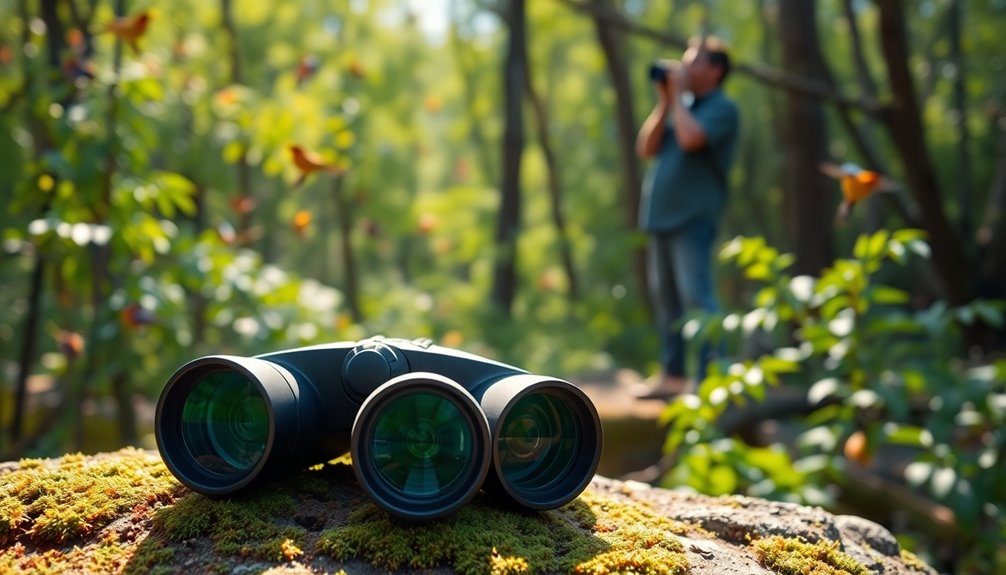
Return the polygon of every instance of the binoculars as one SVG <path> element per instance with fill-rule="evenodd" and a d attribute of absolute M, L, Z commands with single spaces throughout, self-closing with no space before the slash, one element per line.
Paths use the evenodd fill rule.
<path fill-rule="evenodd" d="M 258 479 L 322 463 L 351 451 L 354 471 L 360 486 L 375 503 L 395 516 L 416 520 L 439 518 L 456 511 L 482 489 L 516 505 L 535 510 L 558 508 L 578 496 L 591 480 L 598 465 L 602 440 L 600 422 L 593 403 L 579 388 L 564 380 L 538 375 L 476 355 L 435 345 L 430 341 L 375 337 L 357 342 L 338 342 L 247 357 L 216 355 L 195 359 L 175 371 L 159 397 L 155 419 L 156 444 L 167 467 L 185 486 L 207 495 L 224 495 L 238 491 Z"/>
<path fill-rule="evenodd" d="M 654 62 L 649 66 L 648 73 L 649 79 L 654 82 L 663 83 L 669 70 L 665 65 L 660 62 Z"/>

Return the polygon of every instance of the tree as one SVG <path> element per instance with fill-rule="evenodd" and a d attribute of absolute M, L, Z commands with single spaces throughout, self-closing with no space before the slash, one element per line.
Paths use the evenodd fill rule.
<path fill-rule="evenodd" d="M 505 7 L 506 13 L 505 23 L 509 31 L 509 36 L 503 70 L 504 80 L 504 133 L 502 145 L 500 200 L 495 239 L 496 248 L 493 279 L 492 300 L 508 316 L 511 312 L 517 286 L 517 243 L 520 227 L 521 206 L 520 187 L 521 163 L 524 139 L 522 106 L 526 79 L 526 21 L 524 0 L 510 0 Z"/>
<path fill-rule="evenodd" d="M 834 256 L 832 245 L 831 226 L 835 203 L 831 185 L 818 168 L 818 164 L 827 158 L 826 127 L 824 111 L 820 100 L 787 89 L 783 135 L 783 144 L 790 151 L 786 156 L 784 175 L 788 237 L 796 255 L 795 271 L 804 274 L 816 274 L 829 265 Z M 781 0 L 779 6 L 779 29 L 782 49 L 781 54 L 783 68 L 792 74 L 818 81 L 825 81 L 821 72 L 823 62 L 816 25 L 817 11 L 817 0 Z"/>

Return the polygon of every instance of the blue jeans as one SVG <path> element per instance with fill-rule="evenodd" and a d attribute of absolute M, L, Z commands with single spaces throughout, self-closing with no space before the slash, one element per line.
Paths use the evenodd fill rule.
<path fill-rule="evenodd" d="M 694 219 L 675 231 L 651 233 L 648 246 L 649 284 L 652 299 L 656 309 L 656 319 L 661 341 L 661 363 L 665 374 L 671 376 L 686 377 L 686 359 L 685 342 L 681 332 L 682 320 L 686 313 L 698 310 L 716 312 L 718 307 L 714 292 L 712 273 L 712 250 L 717 230 L 714 223 L 703 219 Z M 704 378 L 707 364 L 713 359 L 714 351 L 710 345 L 703 344 L 699 353 L 696 379 L 700 382 Z"/>

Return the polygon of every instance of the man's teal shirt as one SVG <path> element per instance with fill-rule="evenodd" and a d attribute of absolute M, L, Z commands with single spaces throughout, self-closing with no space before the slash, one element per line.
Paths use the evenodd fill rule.
<path fill-rule="evenodd" d="M 674 231 L 697 218 L 707 218 L 716 228 L 722 215 L 727 197 L 728 173 L 733 161 L 739 130 L 739 115 L 736 105 L 718 89 L 693 100 L 689 110 L 706 133 L 707 145 L 699 150 L 689 152 L 681 149 L 675 137 L 673 125 L 668 121 L 658 154 L 648 174 L 642 190 L 640 225 L 643 230 L 653 233 Z"/>

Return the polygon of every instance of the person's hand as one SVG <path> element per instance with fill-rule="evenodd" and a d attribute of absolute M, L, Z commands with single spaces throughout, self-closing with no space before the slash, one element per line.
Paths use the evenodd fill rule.
<path fill-rule="evenodd" d="M 669 82 L 673 81 L 669 72 L 664 77 L 664 81 L 655 83 L 654 85 L 660 99 L 663 104 L 668 104 L 671 102 L 672 94 L 672 88 Z M 659 64 L 667 70 L 670 70 L 674 61 L 666 59 L 659 60 Z"/>
<path fill-rule="evenodd" d="M 681 95 L 687 88 L 687 77 L 684 65 L 681 61 L 677 60 L 664 61 L 665 66 L 667 67 L 668 71 L 665 77 L 665 85 L 671 102 L 676 102 L 680 100 Z"/>

